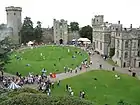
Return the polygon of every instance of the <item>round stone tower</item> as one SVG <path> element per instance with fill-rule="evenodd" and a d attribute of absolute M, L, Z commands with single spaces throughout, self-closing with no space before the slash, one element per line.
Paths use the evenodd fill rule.
<path fill-rule="evenodd" d="M 22 8 L 21 7 L 17 7 L 11 6 L 10 7 L 6 7 L 7 19 L 7 27 L 11 27 L 13 29 L 13 33 L 10 37 L 11 39 L 15 44 L 19 44 L 20 42 L 20 32 L 22 24 L 21 19 L 22 15 L 21 17 Z"/>

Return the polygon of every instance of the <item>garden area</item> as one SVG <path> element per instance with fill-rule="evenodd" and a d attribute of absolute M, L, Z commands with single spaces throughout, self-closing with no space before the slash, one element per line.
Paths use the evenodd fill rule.
<path fill-rule="evenodd" d="M 42 69 L 45 68 L 47 71 L 47 73 L 59 73 L 64 72 L 64 67 L 68 67 L 73 69 L 80 65 L 82 61 L 86 58 L 88 58 L 88 54 L 84 51 L 75 47 L 71 47 L 53 46 L 46 46 L 37 48 L 29 49 L 31 48 L 23 50 L 14 52 L 10 55 L 10 59 L 9 63 L 6 64 L 5 67 L 6 68 L 5 71 L 12 74 L 16 74 L 17 71 L 23 75 L 28 75 L 29 72 L 35 74 L 40 74 Z M 80 54 L 74 53 L 76 52 L 81 52 Z"/>

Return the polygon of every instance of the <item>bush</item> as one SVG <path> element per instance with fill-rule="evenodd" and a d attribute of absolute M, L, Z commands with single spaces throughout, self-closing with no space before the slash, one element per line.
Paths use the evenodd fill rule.
<path fill-rule="evenodd" d="M 0 105 L 94 105 L 93 103 L 85 100 L 82 100 L 78 98 L 65 96 L 61 97 L 57 96 L 58 97 L 54 96 L 50 96 L 48 97 L 47 95 L 43 94 L 35 94 L 29 93 L 31 94 L 23 93 L 21 94 L 19 94 L 19 95 L 12 98 L 8 100 L 1 102 Z"/>
<path fill-rule="evenodd" d="M 0 102 L 2 102 L 9 99 L 10 98 L 14 97 L 22 93 L 32 93 L 36 94 L 41 92 L 38 91 L 33 89 L 27 88 L 21 88 L 23 89 L 10 90 L 12 91 L 5 89 L 0 89 Z"/>

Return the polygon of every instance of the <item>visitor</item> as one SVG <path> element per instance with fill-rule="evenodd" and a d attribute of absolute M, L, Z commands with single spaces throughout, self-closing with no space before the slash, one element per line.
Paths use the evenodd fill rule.
<path fill-rule="evenodd" d="M 129 67 L 128 71 L 131 72 L 132 72 L 131 69 L 131 67 Z"/>
<path fill-rule="evenodd" d="M 72 73 L 72 68 L 70 68 L 70 73 Z"/>
<path fill-rule="evenodd" d="M 52 88 L 54 88 L 54 82 L 52 82 L 51 85 Z"/>
<path fill-rule="evenodd" d="M 76 67 L 75 73 L 77 73 L 77 69 Z"/>
<path fill-rule="evenodd" d="M 64 68 L 65 74 L 67 72 L 67 68 L 65 66 Z"/>
<path fill-rule="evenodd" d="M 82 94 L 82 98 L 85 98 L 85 92 L 83 90 Z"/>
<path fill-rule="evenodd" d="M 74 94 L 74 92 L 72 90 L 70 94 L 71 94 L 72 97 Z"/>
<path fill-rule="evenodd" d="M 136 72 L 133 71 L 132 74 L 133 77 L 136 77 Z"/>
<path fill-rule="evenodd" d="M 92 65 L 92 61 L 90 61 L 90 65 Z"/>
<path fill-rule="evenodd" d="M 57 81 L 57 86 L 61 85 L 60 84 L 60 80 Z"/>
<path fill-rule="evenodd" d="M 79 96 L 81 99 L 82 97 L 82 91 L 80 91 Z"/>
<path fill-rule="evenodd" d="M 69 86 L 70 85 L 66 84 L 66 91 L 68 91 Z"/>

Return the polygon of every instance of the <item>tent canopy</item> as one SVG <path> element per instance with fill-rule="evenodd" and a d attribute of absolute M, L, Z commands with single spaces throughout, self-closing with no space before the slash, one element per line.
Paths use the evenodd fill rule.
<path fill-rule="evenodd" d="M 88 42 L 92 42 L 87 38 L 79 38 L 78 41 Z"/>
<path fill-rule="evenodd" d="M 29 40 L 28 45 L 34 44 L 34 42 L 30 41 Z"/>
<path fill-rule="evenodd" d="M 20 86 L 15 84 L 13 81 L 9 86 L 8 88 L 11 89 L 15 89 L 20 88 Z"/>
<path fill-rule="evenodd" d="M 72 39 L 73 42 L 77 40 L 76 39 Z"/>

